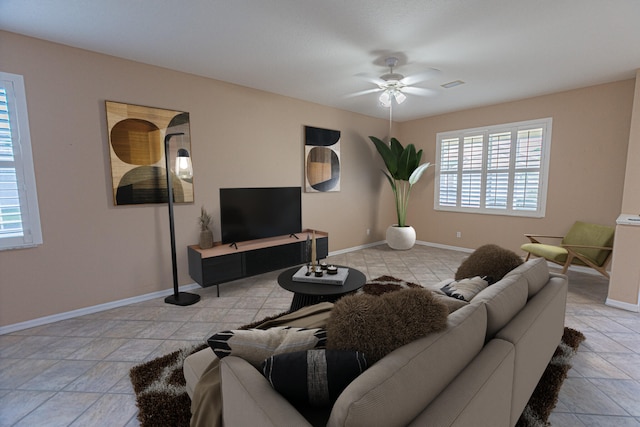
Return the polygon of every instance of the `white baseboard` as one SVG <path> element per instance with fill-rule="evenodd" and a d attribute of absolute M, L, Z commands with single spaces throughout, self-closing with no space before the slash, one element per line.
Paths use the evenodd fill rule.
<path fill-rule="evenodd" d="M 447 245 L 423 241 L 416 241 L 416 244 L 426 246 L 438 248 L 443 249 L 456 251 L 468 253 L 473 253 L 474 249 L 460 247 Z"/>
<path fill-rule="evenodd" d="M 124 299 L 102 304 L 43 317 L 27 321 L 0 327 L 0 335 L 11 333 L 22 330 L 73 318 L 81 316 L 95 313 L 111 309 L 170 295 L 174 293 L 172 288 L 167 290 L 159 291 Z M 180 286 L 180 291 L 186 291 L 201 288 L 197 283 Z"/>
<path fill-rule="evenodd" d="M 615 300 L 608 298 L 607 298 L 605 302 L 605 305 L 620 309 L 638 313 L 640 312 L 640 304 L 633 304 L 625 302 Z"/>

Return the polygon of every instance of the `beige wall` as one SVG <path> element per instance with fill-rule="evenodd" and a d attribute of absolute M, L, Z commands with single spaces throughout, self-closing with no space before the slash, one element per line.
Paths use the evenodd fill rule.
<path fill-rule="evenodd" d="M 616 226 L 616 234 L 607 304 L 634 311 L 640 311 L 640 266 L 638 262 L 638 249 L 640 245 L 640 225 L 621 225 Z M 621 214 L 640 215 L 640 69 L 636 74 L 635 92 L 627 158 L 625 183 Z"/>
<path fill-rule="evenodd" d="M 171 71 L 0 31 L 2 71 L 24 75 L 44 243 L 36 248 L 0 252 L 0 326 L 172 288 L 167 205 L 113 206 L 104 101 L 109 100 L 190 112 L 195 189 L 195 204 L 175 206 L 179 284 L 193 283 L 187 272 L 186 246 L 198 242 L 197 218 L 202 204 L 213 213 L 215 237 L 220 238 L 218 188 L 235 186 L 303 186 L 303 125 L 341 130 L 342 183 L 340 193 L 303 194 L 303 226 L 329 231 L 331 252 L 384 239 L 378 217 L 379 189 L 382 183 L 379 172 L 371 163 L 375 153 L 366 135 L 384 133 L 388 125 L 385 121 L 191 75 Z M 366 228 L 372 228 L 371 236 L 366 236 Z"/>
<path fill-rule="evenodd" d="M 430 168 L 425 181 L 417 184 L 407 221 L 415 225 L 419 240 L 474 249 L 485 243 L 495 243 L 516 251 L 524 241 L 523 232 L 563 235 L 575 220 L 614 225 L 621 207 L 634 85 L 634 79 L 570 91 L 487 107 L 468 110 L 402 123 L 400 136 L 403 143 L 411 142 L 425 150 L 426 160 L 435 161 L 436 133 L 440 132 L 550 117 L 553 121 L 548 194 L 545 217 L 540 219 L 504 216 L 452 213 L 433 210 L 434 168 Z M 462 238 L 456 238 L 456 231 L 461 231 Z M 437 97 L 428 101 L 437 103 Z"/>
<path fill-rule="evenodd" d="M 201 204 L 214 214 L 214 235 L 219 238 L 218 189 L 222 187 L 303 185 L 303 125 L 342 130 L 342 180 L 340 193 L 303 194 L 303 226 L 329 231 L 331 252 L 383 240 L 385 227 L 395 219 L 390 190 L 379 169 L 382 164 L 366 136 L 388 134 L 388 122 L 183 73 L 162 69 L 0 31 L 1 71 L 22 74 L 25 80 L 44 243 L 37 248 L 0 252 L 0 326 L 172 288 L 167 205 L 113 207 L 104 101 L 109 100 L 190 112 L 195 188 L 195 204 L 175 206 L 179 284 L 191 283 L 187 270 L 185 246 L 198 242 L 197 218 Z M 416 226 L 419 240 L 470 248 L 492 241 L 516 249 L 524 232 L 564 232 L 575 218 L 613 224 L 620 210 L 634 81 L 627 81 L 403 123 L 395 125 L 399 139 L 425 148 L 427 160 L 434 160 L 435 132 L 552 116 L 554 120 L 550 190 L 546 219 L 528 219 L 433 212 L 433 168 L 414 189 L 408 219 Z M 455 239 L 455 231 L 462 231 L 462 239 Z"/>

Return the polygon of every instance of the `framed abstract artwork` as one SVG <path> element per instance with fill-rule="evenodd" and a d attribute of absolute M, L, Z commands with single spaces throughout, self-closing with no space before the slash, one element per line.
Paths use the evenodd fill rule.
<path fill-rule="evenodd" d="M 185 112 L 106 101 L 106 109 L 114 205 L 125 205 L 155 203 L 166 203 L 168 199 L 166 180 L 165 153 L 165 136 L 171 134 L 181 134 L 169 139 L 171 146 L 169 164 L 175 164 L 175 157 L 180 147 L 191 153 L 190 140 L 190 128 L 189 113 Z M 193 203 L 194 199 L 193 178 L 183 179 L 171 171 L 174 203 Z"/>
<path fill-rule="evenodd" d="M 341 163 L 340 156 L 340 131 L 319 128 L 308 126 L 304 126 L 305 140 L 305 192 L 336 192 L 340 191 Z"/>

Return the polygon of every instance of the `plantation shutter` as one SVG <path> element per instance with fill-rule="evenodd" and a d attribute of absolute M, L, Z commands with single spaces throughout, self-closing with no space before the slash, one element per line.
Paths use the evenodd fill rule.
<path fill-rule="evenodd" d="M 434 203 L 435 209 L 465 212 L 488 213 L 540 217 L 544 216 L 546 196 L 546 177 L 548 172 L 551 118 L 494 126 L 486 128 L 470 129 L 437 134 L 437 182 Z"/>
<path fill-rule="evenodd" d="M 24 86 L 21 76 L 4 73 L 0 73 L 0 249 L 6 249 L 33 246 L 42 242 L 32 161 L 28 128 L 28 119 L 26 115 L 26 101 L 24 97 Z"/>

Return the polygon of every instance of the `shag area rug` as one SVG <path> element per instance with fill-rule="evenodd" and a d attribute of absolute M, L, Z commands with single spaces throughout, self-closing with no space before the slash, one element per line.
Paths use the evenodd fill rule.
<path fill-rule="evenodd" d="M 202 344 L 179 350 L 137 366 L 131 369 L 130 376 L 136 396 L 136 402 L 139 409 L 138 419 L 142 427 L 189 426 L 190 416 L 190 400 L 186 392 L 186 385 L 182 370 L 184 359 L 191 354 L 209 346 Z M 557 402 L 560 388 L 571 366 L 570 361 L 575 354 L 579 345 L 585 338 L 583 334 L 565 326 L 562 339 L 516 426 L 519 427 L 538 427 L 549 426 L 548 419 Z M 387 276 L 383 276 L 367 283 L 363 289 L 365 293 L 379 295 L 391 291 L 420 286 Z M 240 329 L 251 328 L 278 315 L 246 325 Z"/>

